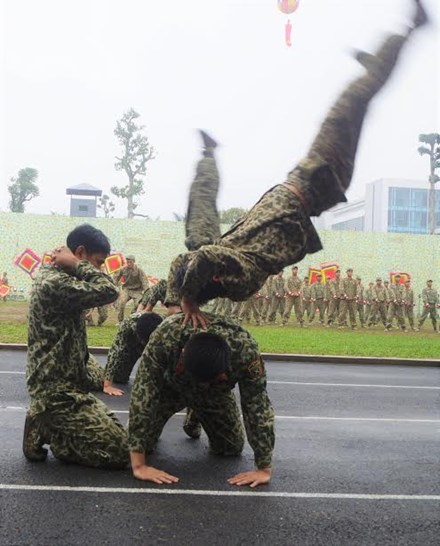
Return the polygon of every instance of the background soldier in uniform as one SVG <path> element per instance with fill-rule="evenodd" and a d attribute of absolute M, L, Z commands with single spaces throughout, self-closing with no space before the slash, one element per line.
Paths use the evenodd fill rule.
<path fill-rule="evenodd" d="M 304 276 L 304 281 L 302 285 L 301 293 L 303 313 L 303 319 L 309 322 L 311 318 L 311 286 L 309 282 L 308 276 Z"/>
<path fill-rule="evenodd" d="M 49 444 L 55 457 L 64 461 L 96 467 L 115 468 L 124 468 L 128 461 L 127 437 L 124 428 L 103 403 L 90 393 L 90 376 L 87 369 L 89 358 L 84 317 L 84 311 L 92 307 L 104 305 L 116 300 L 118 292 L 111 278 L 99 270 L 110 251 L 110 243 L 103 233 L 90 225 L 84 224 L 74 229 L 67 237 L 67 247 L 60 247 L 54 251 L 51 265 L 42 267 L 34 283 L 29 308 L 29 332 L 26 383 L 31 402 L 26 418 L 23 441 L 23 450 L 26 458 L 32 461 L 44 461 L 48 453 L 43 444 Z"/>
<path fill-rule="evenodd" d="M 309 325 L 313 322 L 317 310 L 319 310 L 319 322 L 324 325 L 324 303 L 326 288 L 322 281 L 322 274 L 318 273 L 316 277 L 316 281 L 311 287 L 310 293 L 311 295 L 311 312 L 309 320 Z"/>
<path fill-rule="evenodd" d="M 120 269 L 115 276 L 116 283 L 121 283 L 121 291 L 118 303 L 119 310 L 118 313 L 118 322 L 122 322 L 124 318 L 124 312 L 126 304 L 131 300 L 133 300 L 133 312 L 135 312 L 139 301 L 144 291 L 148 288 L 149 284 L 145 274 L 142 269 L 137 266 L 133 255 L 128 255 L 126 258 L 126 266 Z"/>
<path fill-rule="evenodd" d="M 358 276 L 356 279 L 357 283 L 356 303 L 357 309 L 357 314 L 358 312 L 361 328 L 365 328 L 365 318 L 364 307 L 366 302 L 365 295 L 365 290 L 362 281 L 361 277 Z"/>
<path fill-rule="evenodd" d="M 303 327 L 303 314 L 301 292 L 302 282 L 298 275 L 298 267 L 295 265 L 292 269 L 292 274 L 287 280 L 285 289 L 286 293 L 285 311 L 283 319 L 283 325 L 287 324 L 291 314 L 292 308 L 294 308 L 296 319 L 300 326 Z"/>
<path fill-rule="evenodd" d="M 395 316 L 399 326 L 405 332 L 405 324 L 403 314 L 403 302 L 404 298 L 403 294 L 404 290 L 404 286 L 400 282 L 401 277 L 397 273 L 394 278 L 395 279 L 393 283 L 389 289 L 389 292 L 391 299 L 389 306 L 387 320 L 387 324 L 386 329 L 391 331 L 392 323 Z"/>
<path fill-rule="evenodd" d="M 267 322 L 270 310 L 272 306 L 273 297 L 272 283 L 273 285 L 274 276 L 270 276 L 265 283 L 260 291 L 262 295 L 263 299 L 261 311 L 261 319 L 263 324 Z"/>
<path fill-rule="evenodd" d="M 250 322 L 250 317 L 252 312 L 256 325 L 261 325 L 261 319 L 259 309 L 259 301 L 262 297 L 258 291 L 257 293 L 250 297 L 243 305 L 239 315 L 239 323 L 246 322 Z"/>
<path fill-rule="evenodd" d="M 366 298 L 365 320 L 365 324 L 370 325 L 370 316 L 372 316 L 373 304 L 373 294 L 372 290 L 374 286 L 374 282 L 369 282 L 368 287 L 365 294 Z M 374 323 L 374 319 L 371 322 Z"/>
<path fill-rule="evenodd" d="M 373 306 L 372 313 L 370 313 L 369 324 L 367 325 L 371 326 L 374 323 L 378 322 L 379 318 L 381 319 L 384 326 L 386 329 L 387 323 L 386 305 L 387 299 L 387 292 L 385 288 L 382 284 L 382 279 L 377 277 L 376 282 L 372 289 L 373 301 L 374 302 Z"/>
<path fill-rule="evenodd" d="M 274 412 L 266 390 L 266 372 L 256 343 L 249 333 L 236 323 L 225 318 L 209 314 L 208 331 L 194 334 L 191 324 L 182 328 L 182 315 L 171 316 L 156 329 L 143 353 L 131 396 L 129 420 L 129 445 L 133 474 L 137 479 L 167 484 L 177 482 L 178 478 L 148 465 L 146 456 L 155 447 L 165 425 L 171 416 L 185 407 L 194 408 L 208 437 L 210 450 L 217 455 L 236 456 L 241 454 L 244 444 L 244 432 L 233 388 L 239 384 L 241 407 L 248 440 L 254 452 L 256 469 L 233 477 L 228 480 L 230 484 L 255 486 L 269 481 L 271 477 L 272 455 L 274 444 Z"/>
<path fill-rule="evenodd" d="M 433 282 L 432 280 L 428 280 L 426 284 L 426 288 L 423 289 L 422 294 L 423 308 L 423 312 L 420 318 L 418 327 L 420 329 L 426 319 L 428 315 L 431 319 L 434 331 L 437 331 L 437 307 L 439 304 L 439 296 L 438 291 L 432 288 Z"/>
<path fill-rule="evenodd" d="M 411 284 L 410 280 L 406 280 L 404 284 L 403 299 L 403 307 L 405 315 L 408 320 L 411 330 L 415 331 L 416 329 L 414 323 L 414 308 L 415 304 L 414 297 L 414 292 L 412 288 L 411 289 Z"/>
<path fill-rule="evenodd" d="M 327 323 L 330 327 L 339 315 L 340 307 L 340 302 L 342 295 L 342 290 L 341 273 L 338 268 L 335 272 L 335 277 L 329 281 L 328 286 L 328 298 L 329 302 L 328 309 L 328 318 Z"/>
<path fill-rule="evenodd" d="M 348 268 L 346 272 L 347 276 L 341 281 L 341 289 L 343 294 L 340 306 L 339 323 L 339 327 L 342 328 L 346 326 L 346 316 L 348 310 L 351 328 L 356 330 L 356 313 L 357 283 L 353 276 L 353 268 Z"/>
<path fill-rule="evenodd" d="M 268 323 L 275 324 L 277 311 L 280 315 L 282 321 L 284 313 L 285 305 L 285 281 L 281 270 L 278 275 L 274 276 L 272 284 L 272 296 L 273 296 L 271 309 L 270 314 L 268 319 Z"/>

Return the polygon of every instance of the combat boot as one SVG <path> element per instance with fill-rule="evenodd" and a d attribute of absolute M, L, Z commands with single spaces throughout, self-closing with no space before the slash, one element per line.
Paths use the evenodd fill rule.
<path fill-rule="evenodd" d="M 199 439 L 201 434 L 201 425 L 194 411 L 188 408 L 186 416 L 183 427 L 184 432 L 192 439 Z"/>
<path fill-rule="evenodd" d="M 23 444 L 22 446 L 25 457 L 32 462 L 45 462 L 47 455 L 47 450 L 43 446 L 45 442 L 42 433 L 42 429 L 39 418 L 35 416 L 31 416 L 27 411 L 23 437 Z"/>

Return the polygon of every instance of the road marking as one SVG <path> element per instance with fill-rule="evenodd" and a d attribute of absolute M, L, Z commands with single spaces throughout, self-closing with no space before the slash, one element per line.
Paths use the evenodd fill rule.
<path fill-rule="evenodd" d="M 310 382 L 301 382 L 279 381 L 268 381 L 268 384 L 296 385 L 315 386 L 337 386 L 341 387 L 374 388 L 384 388 L 407 389 L 419 389 L 436 390 L 440 390 L 440 386 L 423 386 L 401 385 L 394 385 L 372 384 L 363 384 L 341 383 L 332 383 Z"/>
<path fill-rule="evenodd" d="M 138 494 L 180 495 L 230 497 L 234 496 L 241 497 L 301 498 L 320 499 L 376 500 L 407 500 L 440 501 L 440 495 L 365 494 L 347 493 L 348 494 L 330 493 L 284 492 L 275 492 L 244 490 L 240 491 L 204 490 L 182 489 L 165 489 L 139 488 L 121 488 L 99 487 L 73 486 L 39 485 L 0 484 L 0 490 L 49 491 L 95 493 L 115 493 Z"/>
<path fill-rule="evenodd" d="M 410 419 L 388 418 L 375 418 L 353 417 L 339 417 L 317 416 L 299 416 L 279 415 L 275 415 L 275 419 L 282 420 L 318 420 L 341 421 L 366 421 L 377 422 L 418 423 L 440 423 L 440 419 Z M 4 407 L 0 407 L 0 411 L 27 411 L 27 408 L 23 407 L 9 406 Z M 114 414 L 129 414 L 129 410 L 117 410 L 109 408 Z M 186 416 L 186 413 L 182 412 L 178 412 L 173 415 L 176 416 Z"/>
<path fill-rule="evenodd" d="M 417 389 L 436 390 L 440 390 L 440 386 L 430 386 L 408 385 L 395 385 L 373 384 L 364 384 L 342 383 L 307 382 L 281 381 L 272 380 L 267 381 L 268 384 L 291 385 L 318 386 L 332 386 L 344 387 L 367 388 L 383 388 L 406 389 Z M 25 375 L 25 372 L 17 371 L 0 371 L 0 374 L 6 374 Z"/>

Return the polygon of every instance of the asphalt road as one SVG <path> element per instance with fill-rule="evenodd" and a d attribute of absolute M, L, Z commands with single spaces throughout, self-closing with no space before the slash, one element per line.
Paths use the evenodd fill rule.
<path fill-rule="evenodd" d="M 188 545 L 350 545 L 366 544 L 439 545 L 440 524 L 440 368 L 267 362 L 270 395 L 275 408 L 277 439 L 272 483 L 256 490 L 229 487 L 226 478 L 253 467 L 253 455 L 248 445 L 241 459 L 224 459 L 209 455 L 206 437 L 194 442 L 185 436 L 181 428 L 183 417 L 178 415 L 170 419 L 151 463 L 180 477 L 179 485 L 161 487 L 134 481 L 129 471 L 103 471 L 62 464 L 51 457 L 43 464 L 28 463 L 21 454 L 22 431 L 27 398 L 24 382 L 25 352 L 0 351 L 0 545 L 136 545 L 165 544 Z M 127 419 L 128 393 L 122 398 L 102 397 L 124 423 Z"/>

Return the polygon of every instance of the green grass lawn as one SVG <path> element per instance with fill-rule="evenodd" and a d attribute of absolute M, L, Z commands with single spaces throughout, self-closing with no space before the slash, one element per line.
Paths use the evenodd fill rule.
<path fill-rule="evenodd" d="M 398 330 L 386 333 L 381 329 L 361 330 L 354 331 L 348 330 L 329 329 L 318 326 L 305 329 L 301 329 L 295 326 L 280 327 L 274 326 L 267 326 L 261 327 L 249 326 L 249 330 L 258 342 L 261 352 L 280 353 L 341 355 L 354 356 L 391 357 L 414 358 L 440 358 L 440 336 L 427 329 L 421 332 L 402 333 Z M 1 321 L 0 326 L 0 343 L 27 343 L 27 323 L 12 324 Z M 117 327 L 114 323 L 100 327 L 88 327 L 89 346 L 110 346 L 115 336 Z"/>

